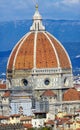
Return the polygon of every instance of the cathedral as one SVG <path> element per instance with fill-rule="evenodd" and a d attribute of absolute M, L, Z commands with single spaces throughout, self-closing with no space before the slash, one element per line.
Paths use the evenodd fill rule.
<path fill-rule="evenodd" d="M 66 112 L 73 113 L 75 109 L 77 109 L 76 110 L 80 108 L 80 95 L 78 91 L 74 88 L 73 81 L 72 66 L 69 55 L 63 46 L 53 35 L 46 31 L 45 27 L 42 22 L 42 17 L 39 12 L 38 7 L 38 5 L 36 5 L 36 9 L 34 14 L 33 17 L 33 22 L 29 32 L 23 36 L 13 48 L 8 60 L 6 74 L 7 80 L 6 82 L 7 88 L 10 92 L 9 102 L 10 104 L 10 112 L 13 114 L 19 113 L 21 114 L 30 115 L 32 114 L 32 110 L 34 107 L 35 111 L 45 111 L 49 112 L 50 115 L 55 115 L 59 112 L 61 111 Z"/>

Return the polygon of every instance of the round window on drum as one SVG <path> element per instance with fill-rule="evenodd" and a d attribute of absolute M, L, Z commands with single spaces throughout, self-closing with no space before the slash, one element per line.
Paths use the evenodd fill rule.
<path fill-rule="evenodd" d="M 27 87 L 28 83 L 27 79 L 22 79 L 22 82 L 25 87 L 26 85 Z"/>
<path fill-rule="evenodd" d="M 48 79 L 49 78 L 45 79 L 44 83 L 46 84 L 44 85 L 49 85 L 50 84 L 50 80 Z"/>

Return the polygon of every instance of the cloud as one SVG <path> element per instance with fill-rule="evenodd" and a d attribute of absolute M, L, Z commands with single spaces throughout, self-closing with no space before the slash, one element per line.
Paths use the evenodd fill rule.
<path fill-rule="evenodd" d="M 33 9 L 34 5 L 32 1 L 33 0 L 11 0 L 13 1 L 9 0 L 0 0 L 0 20 L 4 20 L 2 21 L 6 20 L 21 19 L 29 18 L 32 16 L 31 12 L 32 14 L 34 7 Z"/>
<path fill-rule="evenodd" d="M 55 0 L 51 2 L 48 2 L 48 5 L 51 6 L 51 5 L 55 7 L 62 7 L 63 5 L 67 6 L 65 5 L 70 6 L 78 6 L 76 5 L 80 4 L 80 0 Z"/>
<path fill-rule="evenodd" d="M 70 19 L 71 17 L 78 18 L 80 19 L 80 0 L 51 0 L 51 1 L 49 0 L 45 1 L 47 0 L 43 0 L 43 3 L 42 0 L 0 0 L 0 18 L 1 20 L 12 19 L 19 19 L 32 18 L 32 16 L 35 10 L 35 1 L 39 3 L 39 10 L 43 17 L 44 15 L 47 18 L 52 18 L 52 17 L 56 19 L 59 18 L 64 19 L 65 17 Z"/>
<path fill-rule="evenodd" d="M 70 8 L 70 7 L 74 8 L 78 6 L 79 8 L 80 4 L 80 0 L 53 0 L 50 2 L 49 0 L 45 3 L 45 0 L 44 1 L 44 2 L 46 6 L 48 8 L 50 8 L 50 10 L 56 8 L 54 9 L 58 8 L 56 9 L 61 9 L 61 10 L 65 8 L 68 10 L 67 6 L 68 7 Z"/>
<path fill-rule="evenodd" d="M 76 58 L 80 58 L 80 55 L 77 55 Z"/>
<path fill-rule="evenodd" d="M 63 0 L 62 3 L 68 5 L 74 5 L 72 4 L 76 5 L 74 4 L 80 4 L 80 0 Z"/>
<path fill-rule="evenodd" d="M 32 6 L 32 2 L 29 0 L 17 0 L 19 1 L 14 0 L 10 1 L 12 0 L 0 0 L 0 8 L 4 9 L 8 8 L 9 9 L 18 9 L 16 8 L 20 9 L 25 8 L 30 8 L 28 7 Z"/>

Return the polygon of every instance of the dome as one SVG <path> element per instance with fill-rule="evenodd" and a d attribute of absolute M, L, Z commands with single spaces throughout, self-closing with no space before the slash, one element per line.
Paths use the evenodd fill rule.
<path fill-rule="evenodd" d="M 53 36 L 47 32 L 39 31 L 41 32 L 31 32 L 25 35 L 17 44 L 12 51 L 12 52 L 9 59 L 8 66 L 8 70 L 12 70 L 17 69 L 15 70 L 25 69 L 42 68 L 63 68 L 63 69 L 67 68 L 71 68 L 71 64 L 68 56 L 65 50 L 58 40 Z"/>
<path fill-rule="evenodd" d="M 39 68 L 37 69 L 44 68 L 55 68 L 70 69 L 71 67 L 71 63 L 68 55 L 66 51 L 60 42 L 52 35 L 49 32 L 45 31 L 45 27 L 42 24 L 42 20 L 41 15 L 40 15 L 38 10 L 38 6 L 36 6 L 36 10 L 34 15 L 33 18 L 33 24 L 30 29 L 30 32 L 28 33 L 24 36 L 22 38 L 15 46 L 13 49 L 8 61 L 7 69 L 8 71 L 15 70 L 29 69 Z"/>

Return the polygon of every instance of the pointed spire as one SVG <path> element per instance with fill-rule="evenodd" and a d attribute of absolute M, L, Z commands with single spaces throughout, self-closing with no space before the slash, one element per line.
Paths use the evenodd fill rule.
<path fill-rule="evenodd" d="M 38 9 L 38 5 L 37 3 L 35 7 L 36 9 L 36 10 L 33 16 L 33 23 L 31 27 L 30 26 L 30 31 L 44 31 L 45 29 L 45 28 L 42 24 L 42 17 L 39 12 Z"/>

